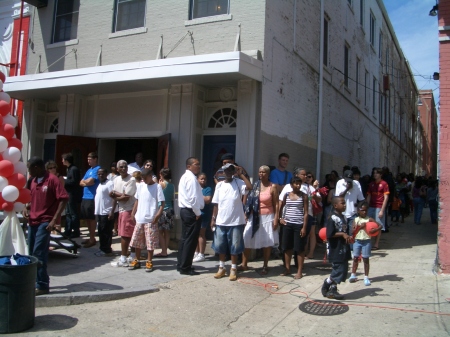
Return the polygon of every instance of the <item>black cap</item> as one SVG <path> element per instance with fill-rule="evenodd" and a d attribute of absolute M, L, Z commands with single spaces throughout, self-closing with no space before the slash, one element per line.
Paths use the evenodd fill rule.
<path fill-rule="evenodd" d="M 225 160 L 234 160 L 234 155 L 231 153 L 224 153 L 226 154 L 222 155 L 221 159 L 222 161 Z"/>
<path fill-rule="evenodd" d="M 346 182 L 352 182 L 353 180 L 353 172 L 350 170 L 346 170 L 344 173 L 343 177 Z"/>

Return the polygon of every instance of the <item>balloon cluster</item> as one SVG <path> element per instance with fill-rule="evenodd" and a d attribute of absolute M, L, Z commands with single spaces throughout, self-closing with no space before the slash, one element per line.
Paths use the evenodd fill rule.
<path fill-rule="evenodd" d="M 3 84 L 6 78 L 4 74 L 0 70 L 0 208 L 4 211 L 14 211 L 19 212 L 24 208 L 24 204 L 30 202 L 31 198 L 30 190 L 25 189 L 27 168 L 26 164 L 21 161 L 22 142 L 15 137 L 15 128 L 17 125 L 17 119 L 10 114 L 10 103 L 11 99 L 9 95 L 3 91 Z"/>

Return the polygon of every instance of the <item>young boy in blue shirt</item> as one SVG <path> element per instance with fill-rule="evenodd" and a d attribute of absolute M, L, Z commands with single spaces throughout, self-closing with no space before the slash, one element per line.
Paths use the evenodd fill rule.
<path fill-rule="evenodd" d="M 326 222 L 326 231 L 328 243 L 328 255 L 329 261 L 332 265 L 332 271 L 329 277 L 325 279 L 321 291 L 323 296 L 332 299 L 343 299 L 343 295 L 338 292 L 337 285 L 346 280 L 349 266 L 348 261 L 351 260 L 351 256 L 349 243 L 352 241 L 352 236 L 348 235 L 349 231 L 346 218 L 343 214 L 346 208 L 346 203 L 344 197 L 336 196 L 332 198 L 332 211 Z"/>

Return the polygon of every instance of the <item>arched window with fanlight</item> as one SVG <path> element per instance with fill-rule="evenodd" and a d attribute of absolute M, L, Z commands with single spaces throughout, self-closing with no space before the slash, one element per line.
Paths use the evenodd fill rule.
<path fill-rule="evenodd" d="M 222 128 L 236 128 L 237 116 L 237 112 L 235 109 L 231 108 L 221 108 L 213 113 L 213 114 L 209 120 L 208 124 L 208 128 L 215 128 L 213 129 Z"/>
<path fill-rule="evenodd" d="M 49 133 L 58 133 L 58 126 L 59 128 L 58 122 L 58 118 L 57 118 L 55 119 L 54 119 L 49 128 Z"/>

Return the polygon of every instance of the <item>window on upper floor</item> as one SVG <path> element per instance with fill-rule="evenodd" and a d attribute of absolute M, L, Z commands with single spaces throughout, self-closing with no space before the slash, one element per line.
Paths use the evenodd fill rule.
<path fill-rule="evenodd" d="M 345 44 L 344 49 L 344 83 L 347 88 L 348 88 L 349 80 L 349 48 L 347 44 Z"/>
<path fill-rule="evenodd" d="M 372 89 L 372 114 L 374 118 L 376 115 L 376 105 L 377 101 L 376 97 L 378 90 L 377 92 L 378 83 L 376 78 L 374 77 L 372 83 L 373 88 Z"/>
<path fill-rule="evenodd" d="M 143 27 L 145 26 L 146 0 L 115 0 L 114 13 L 113 28 L 113 32 L 123 31 L 126 30 Z"/>
<path fill-rule="evenodd" d="M 381 62 L 382 59 L 382 52 L 383 38 L 383 34 L 380 30 L 379 37 L 379 58 Z"/>
<path fill-rule="evenodd" d="M 370 42 L 373 47 L 375 47 L 375 36 L 376 20 L 372 12 L 370 14 Z"/>
<path fill-rule="evenodd" d="M 230 0 L 190 0 L 190 5 L 189 18 L 190 20 L 205 17 L 220 15 L 229 14 L 230 4 Z"/>
<path fill-rule="evenodd" d="M 329 36 L 328 25 L 329 23 L 327 18 L 325 18 L 324 21 L 324 26 L 323 35 L 324 33 L 323 39 L 324 43 L 323 48 L 323 64 L 324 66 L 328 66 L 328 50 Z"/>
<path fill-rule="evenodd" d="M 78 19 L 80 3 L 80 0 L 55 0 L 55 11 L 53 31 L 52 39 L 52 43 L 54 43 L 72 40 L 77 38 Z"/>
<path fill-rule="evenodd" d="M 365 1 L 364 0 L 360 0 L 360 24 L 364 29 L 364 5 Z"/>
<path fill-rule="evenodd" d="M 357 59 L 356 66 L 355 83 L 356 81 L 355 93 L 357 98 L 359 98 L 359 87 L 360 83 L 359 79 L 360 75 L 360 59 Z"/>
<path fill-rule="evenodd" d="M 365 73 L 364 86 L 364 105 L 367 107 L 369 103 L 369 73 L 366 69 Z"/>

